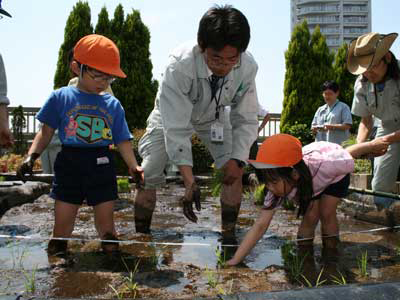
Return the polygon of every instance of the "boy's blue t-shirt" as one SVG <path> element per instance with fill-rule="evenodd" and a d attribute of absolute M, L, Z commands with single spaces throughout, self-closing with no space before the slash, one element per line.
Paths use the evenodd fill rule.
<path fill-rule="evenodd" d="M 59 137 L 63 145 L 77 147 L 100 147 L 107 146 L 111 144 L 118 144 L 123 141 L 132 139 L 125 117 L 125 112 L 118 99 L 109 94 L 100 95 L 84 93 L 72 85 L 67 87 L 63 87 L 53 92 L 38 113 L 36 117 L 39 121 L 49 126 L 54 129 L 58 129 Z"/>

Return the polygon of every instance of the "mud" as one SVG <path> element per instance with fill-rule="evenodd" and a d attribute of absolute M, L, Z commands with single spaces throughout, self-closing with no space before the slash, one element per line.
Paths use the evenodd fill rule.
<path fill-rule="evenodd" d="M 29 240 L 0 239 L 0 296 L 7 297 L 19 296 L 85 298 L 136 298 L 189 299 L 195 297 L 214 297 L 219 294 L 279 290 L 330 284 L 395 281 L 400 279 L 400 257 L 397 248 L 400 244 L 399 233 L 383 231 L 369 233 L 343 234 L 337 257 L 324 257 L 318 228 L 312 254 L 306 258 L 298 257 L 295 245 L 289 241 L 295 238 L 299 221 L 294 212 L 281 210 L 275 216 L 268 231 L 241 265 L 229 268 L 221 266 L 221 261 L 234 253 L 236 247 L 221 247 L 220 199 L 207 196 L 202 203 L 202 208 L 197 224 L 191 223 L 184 218 L 178 200 L 184 191 L 181 185 L 172 184 L 159 192 L 150 235 L 135 233 L 132 194 L 123 194 L 116 204 L 115 219 L 119 239 L 132 242 L 121 243 L 121 253 L 109 256 L 102 252 L 94 226 L 92 209 L 86 206 L 81 208 L 77 217 L 73 237 L 88 239 L 90 241 L 69 241 L 69 253 L 63 257 L 47 256 L 47 238 L 51 235 L 53 223 L 53 201 L 45 195 L 33 202 L 10 210 L 0 219 L 0 234 L 21 235 L 33 238 Z M 237 228 L 237 239 L 241 240 L 258 215 L 260 208 L 254 205 L 252 199 L 245 198 L 242 203 Z M 339 212 L 341 232 L 354 232 L 377 228 L 381 226 L 357 221 Z M 366 252 L 366 274 L 360 274 L 360 256 Z M 294 268 L 296 261 L 302 264 L 296 277 Z M 171 245 L 161 243 L 179 243 Z"/>

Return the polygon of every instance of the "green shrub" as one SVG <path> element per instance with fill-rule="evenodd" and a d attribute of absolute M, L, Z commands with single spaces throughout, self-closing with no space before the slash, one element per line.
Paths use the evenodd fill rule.
<path fill-rule="evenodd" d="M 213 162 L 213 158 L 205 146 L 197 136 L 193 134 L 192 139 L 192 149 L 193 161 L 194 165 L 193 168 L 193 172 L 196 173 L 209 172 Z M 123 159 L 119 153 L 117 148 L 113 147 L 111 151 L 113 151 L 117 175 L 128 175 L 128 170 L 125 163 Z M 132 133 L 134 137 L 131 142 L 135 155 L 137 161 L 141 165 L 142 159 L 138 152 L 138 145 L 140 138 L 145 134 L 145 129 L 134 129 Z"/>
<path fill-rule="evenodd" d="M 130 191 L 130 186 L 129 179 L 127 178 L 119 178 L 121 179 L 117 179 L 118 193 L 129 193 Z"/>
<path fill-rule="evenodd" d="M 314 141 L 314 137 L 309 126 L 305 124 L 300 124 L 296 121 L 294 125 L 290 126 L 283 126 L 283 128 L 282 133 L 286 133 L 291 135 L 294 136 L 300 140 L 303 146 L 308 144 Z"/>
<path fill-rule="evenodd" d="M 206 147 L 197 136 L 195 133 L 192 137 L 192 145 L 193 167 L 193 171 L 194 173 L 198 173 L 209 172 L 212 164 L 213 163 L 213 159 L 211 155 Z"/>

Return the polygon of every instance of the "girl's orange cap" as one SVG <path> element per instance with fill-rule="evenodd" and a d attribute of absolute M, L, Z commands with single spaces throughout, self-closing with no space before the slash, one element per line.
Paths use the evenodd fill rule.
<path fill-rule="evenodd" d="M 262 144 L 259 149 L 255 160 L 248 160 L 248 162 L 257 168 L 261 169 L 272 168 L 287 167 L 291 167 L 299 162 L 303 158 L 302 151 L 302 145 L 300 141 L 293 136 L 286 134 L 276 134 L 266 139 Z"/>
<path fill-rule="evenodd" d="M 77 43 L 74 48 L 74 59 L 80 63 L 88 66 L 104 73 L 115 76 L 123 78 L 127 77 L 125 73 L 121 70 L 120 65 L 120 58 L 119 51 L 117 47 L 113 41 L 109 39 L 104 36 L 95 34 L 91 34 L 83 37 Z"/>

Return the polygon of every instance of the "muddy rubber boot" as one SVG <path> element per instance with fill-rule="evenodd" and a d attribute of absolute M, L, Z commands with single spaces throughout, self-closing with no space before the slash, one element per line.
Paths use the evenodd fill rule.
<path fill-rule="evenodd" d="M 301 240 L 305 238 L 299 235 L 296 239 L 301 239 L 297 243 L 297 251 L 298 261 L 302 263 L 302 273 L 298 279 L 306 286 L 309 285 L 303 277 L 304 276 L 310 283 L 314 285 L 318 277 L 318 273 L 314 256 L 314 247 L 313 242 L 314 242 L 313 238 L 306 240 Z"/>
<path fill-rule="evenodd" d="M 322 250 L 322 264 L 324 269 L 324 273 L 321 277 L 321 281 L 325 279 L 329 282 L 332 282 L 332 279 L 341 277 L 341 275 L 338 264 L 339 260 L 339 247 L 340 241 L 338 237 L 326 237 L 322 236 L 323 247 Z"/>
<path fill-rule="evenodd" d="M 322 236 L 322 245 L 323 243 L 322 254 L 323 262 L 330 262 L 337 263 L 339 258 L 339 249 L 338 249 L 340 242 L 339 238 L 336 236 L 332 237 L 328 237 Z"/>
<path fill-rule="evenodd" d="M 110 242 L 106 242 L 105 241 L 101 242 L 101 247 L 104 253 L 105 252 L 107 254 L 111 254 L 119 252 L 119 243 L 117 242 L 111 242 L 112 241 L 118 241 L 118 239 L 114 234 L 110 233 L 106 233 L 102 238 L 102 240 L 110 240 Z"/>
<path fill-rule="evenodd" d="M 134 215 L 135 219 L 135 224 L 136 232 L 139 233 L 149 234 L 150 232 L 151 221 L 152 221 L 153 210 L 142 206 L 140 205 L 135 202 L 135 211 Z"/>
<path fill-rule="evenodd" d="M 48 244 L 48 246 L 47 251 L 49 255 L 54 255 L 52 256 L 61 255 L 65 255 L 67 252 L 68 241 L 64 240 L 61 240 L 51 239 Z"/>
<path fill-rule="evenodd" d="M 221 211 L 222 233 L 222 239 L 228 243 L 229 243 L 230 239 L 232 242 L 237 240 L 236 239 L 235 229 L 240 208 L 240 204 L 233 206 L 228 205 L 221 202 Z"/>

